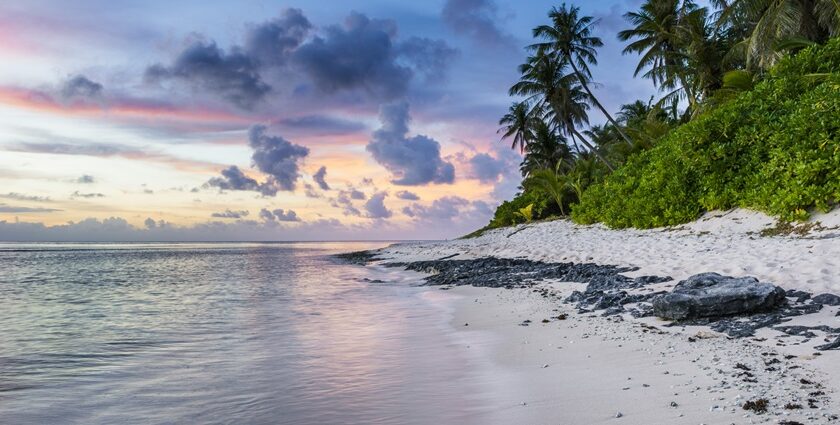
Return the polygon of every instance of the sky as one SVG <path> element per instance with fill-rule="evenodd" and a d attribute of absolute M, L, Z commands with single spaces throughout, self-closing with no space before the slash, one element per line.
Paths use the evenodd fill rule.
<path fill-rule="evenodd" d="M 0 3 L 0 187 L 0 241 L 146 241 L 387 240 L 455 238 L 486 225 L 498 204 L 514 195 L 520 182 L 518 153 L 497 135 L 498 121 L 513 100 L 506 94 L 525 58 L 533 27 L 547 22 L 547 12 L 559 3 L 549 1 L 449 0 L 414 2 L 376 0 L 332 1 L 128 1 L 82 0 L 78 1 L 12 0 Z M 593 71 L 596 95 L 609 110 L 656 93 L 650 82 L 632 76 L 638 57 L 622 55 L 616 32 L 627 27 L 621 15 L 638 7 L 638 0 L 594 0 L 574 2 L 583 13 L 600 19 L 595 33 L 605 41 Z M 594 109 L 589 114 L 593 125 L 605 121 Z"/>

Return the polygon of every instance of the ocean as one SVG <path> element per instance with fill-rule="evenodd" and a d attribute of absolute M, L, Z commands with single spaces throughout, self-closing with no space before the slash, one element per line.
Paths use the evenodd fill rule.
<path fill-rule="evenodd" d="M 420 276 L 395 269 L 349 265 L 334 259 L 330 254 L 380 247 L 385 243 L 341 243 L 103 244 L 0 244 L 0 424 L 154 424 L 179 423 L 318 424 L 443 424 L 480 423 L 484 404 L 481 386 L 469 371 L 467 353 L 452 336 L 445 292 L 418 286 Z"/>

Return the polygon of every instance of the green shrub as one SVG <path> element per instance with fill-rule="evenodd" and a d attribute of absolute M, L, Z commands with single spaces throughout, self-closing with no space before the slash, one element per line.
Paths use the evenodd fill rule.
<path fill-rule="evenodd" d="M 526 221 L 520 213 L 522 209 L 532 205 L 531 209 L 532 219 L 540 219 L 545 218 L 555 213 L 556 209 L 553 205 L 554 203 L 550 196 L 540 192 L 534 191 L 523 191 L 515 196 L 512 200 L 503 202 L 496 210 L 493 218 L 487 227 L 490 228 L 495 228 L 513 225 L 522 223 Z"/>
<path fill-rule="evenodd" d="M 704 210 L 742 207 L 760 210 L 787 220 L 807 218 L 809 210 L 815 208 L 826 210 L 840 199 L 840 65 L 840 38 L 823 45 L 806 49 L 794 57 L 783 60 L 770 74 L 752 90 L 744 93 L 673 131 L 651 149 L 632 156 L 621 168 L 584 192 L 579 203 L 572 208 L 572 218 L 579 223 L 603 222 L 612 227 L 634 227 L 645 228 L 678 224 L 693 220 Z"/>

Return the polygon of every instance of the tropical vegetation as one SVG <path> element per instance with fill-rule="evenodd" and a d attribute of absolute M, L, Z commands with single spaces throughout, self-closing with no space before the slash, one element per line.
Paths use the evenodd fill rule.
<path fill-rule="evenodd" d="M 499 206 L 488 228 L 557 216 L 568 216 L 580 223 L 602 222 L 615 227 L 649 227 L 677 224 L 695 219 L 702 211 L 740 206 L 765 211 L 786 220 L 806 218 L 812 209 L 831 209 L 840 199 L 840 41 L 840 5 L 837 0 L 713 0 L 708 8 L 689 0 L 646 0 L 639 9 L 624 14 L 628 27 L 615 35 L 624 45 L 624 54 L 639 56 L 636 76 L 650 80 L 660 91 L 661 97 L 629 102 L 611 114 L 595 95 L 592 69 L 598 64 L 598 50 L 604 43 L 594 34 L 598 21 L 565 4 L 548 11 L 548 22 L 533 29 L 534 42 L 526 48 L 528 55 L 508 93 L 516 100 L 499 122 L 501 138 L 524 154 L 520 169 L 523 179 L 518 195 Z M 589 113 L 597 111 L 607 119 L 603 125 L 591 125 Z"/>

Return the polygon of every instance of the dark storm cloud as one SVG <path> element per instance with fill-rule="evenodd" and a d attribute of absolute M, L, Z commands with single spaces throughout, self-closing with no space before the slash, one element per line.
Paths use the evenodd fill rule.
<path fill-rule="evenodd" d="M 500 29 L 498 23 L 502 20 L 499 16 L 498 7 L 494 1 L 490 0 L 447 0 L 441 14 L 443 21 L 456 33 L 467 35 L 482 44 L 489 45 L 511 44 L 512 37 Z"/>
<path fill-rule="evenodd" d="M 399 199 L 415 201 L 420 200 L 420 197 L 414 193 L 409 191 L 399 191 L 394 195 Z"/>
<path fill-rule="evenodd" d="M 273 19 L 250 28 L 246 35 L 245 42 L 245 50 L 263 65 L 284 65 L 290 56 L 304 40 L 312 28 L 311 24 L 300 9 L 287 9 L 282 12 L 280 17 Z"/>
<path fill-rule="evenodd" d="M 454 218 L 460 214 L 462 208 L 470 205 L 470 201 L 461 197 L 453 196 L 447 196 L 436 200 L 429 206 L 424 206 L 416 203 L 403 208 L 403 213 L 408 216 L 419 219 L 433 219 L 446 220 Z"/>
<path fill-rule="evenodd" d="M 61 96 L 65 99 L 80 98 L 94 98 L 100 95 L 103 89 L 102 85 L 89 79 L 82 75 L 78 75 L 69 79 L 62 84 L 60 92 Z"/>
<path fill-rule="evenodd" d="M 270 183 L 274 184 L 279 190 L 291 191 L 295 189 L 295 184 L 299 176 L 299 170 L 298 161 L 306 157 L 309 153 L 309 148 L 291 143 L 279 136 L 270 136 L 266 134 L 266 127 L 262 125 L 254 125 L 249 131 L 249 145 L 253 149 L 252 160 L 255 166 L 262 172 L 270 176 Z"/>
<path fill-rule="evenodd" d="M 63 210 L 50 208 L 33 207 L 29 207 L 13 206 L 5 204 L 0 203 L 0 213 L 48 213 L 61 211 Z"/>
<path fill-rule="evenodd" d="M 297 222 L 301 221 L 296 212 L 292 210 L 276 209 L 271 211 L 263 207 L 260 212 L 260 216 L 264 221 L 269 222 L 279 221 L 282 222 Z"/>
<path fill-rule="evenodd" d="M 215 218 L 236 219 L 240 219 L 248 216 L 249 212 L 246 210 L 237 211 L 233 211 L 228 209 L 223 212 L 211 213 L 211 217 Z"/>
<path fill-rule="evenodd" d="M 371 196 L 364 206 L 368 218 L 381 219 L 389 218 L 393 215 L 392 211 L 387 208 L 384 203 L 384 199 L 388 196 L 386 192 L 378 192 Z"/>
<path fill-rule="evenodd" d="M 313 173 L 313 179 L 318 185 L 322 190 L 331 190 L 325 179 L 326 175 L 326 167 L 322 165 L 314 175 Z"/>
<path fill-rule="evenodd" d="M 182 51 L 170 66 L 159 64 L 147 68 L 145 74 L 146 80 L 153 83 L 168 80 L 177 80 L 188 84 L 197 89 L 210 91 L 217 94 L 228 101 L 244 109 L 252 109 L 272 88 L 263 81 L 258 69 L 258 62 L 238 47 L 232 48 L 230 52 L 225 52 L 213 42 L 196 41 Z"/>
<path fill-rule="evenodd" d="M 402 102 L 394 104 L 383 105 L 380 110 L 381 128 L 375 131 L 372 138 L 366 148 L 378 163 L 386 168 L 394 177 L 393 184 L 400 185 L 421 185 L 431 183 L 452 183 L 454 179 L 454 167 L 451 163 L 443 161 L 440 154 L 440 143 L 424 135 L 418 135 L 408 138 L 409 107 L 407 103 Z"/>

